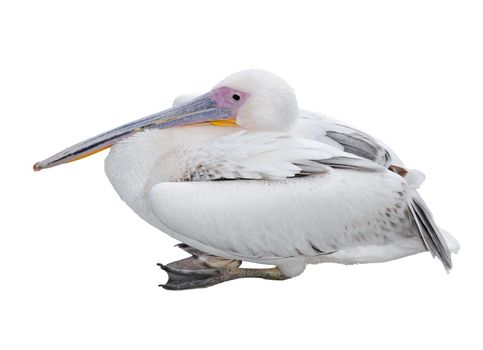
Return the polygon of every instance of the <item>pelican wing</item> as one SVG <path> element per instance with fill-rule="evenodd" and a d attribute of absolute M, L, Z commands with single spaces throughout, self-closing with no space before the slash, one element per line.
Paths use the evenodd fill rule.
<path fill-rule="evenodd" d="M 227 258 L 274 262 L 279 259 L 327 254 L 357 246 L 376 246 L 409 240 L 417 245 L 423 240 L 427 248 L 442 261 L 448 270 L 451 266 L 449 252 L 428 211 L 424 211 L 414 205 L 417 194 L 405 178 L 373 161 L 344 151 L 332 145 L 275 132 L 251 132 L 241 131 L 208 142 L 189 145 L 176 150 L 180 164 L 175 182 L 157 184 L 150 191 L 149 202 L 154 214 L 175 238 L 205 252 Z M 230 179 L 235 181 L 212 181 Z"/>
<path fill-rule="evenodd" d="M 252 132 L 240 131 L 216 139 L 209 142 L 190 145 L 177 150 L 177 157 L 182 165 L 176 178 L 177 181 L 208 181 L 226 179 L 269 179 L 273 180 L 320 173 L 327 173 L 333 168 L 346 168 L 377 171 L 382 169 L 379 165 L 371 161 L 343 151 L 330 145 L 311 140 L 293 137 L 285 133 L 277 132 Z"/>
<path fill-rule="evenodd" d="M 404 179 L 389 171 L 364 171 L 348 169 L 338 169 L 325 173 L 281 180 L 180 182 L 160 183 L 153 187 L 149 196 L 150 205 L 157 218 L 172 232 L 174 237 L 204 252 L 227 258 L 272 263 L 280 259 L 323 255 L 357 246 L 381 245 L 411 237 L 419 241 L 417 230 L 409 217 L 406 200 Z"/>
<path fill-rule="evenodd" d="M 403 178 L 372 161 L 352 155 L 332 146 L 311 140 L 295 138 L 283 133 L 267 132 L 250 133 L 242 131 L 209 142 L 186 146 L 176 152 L 182 166 L 176 182 L 156 184 L 151 190 L 149 196 L 150 206 L 158 219 L 176 238 L 196 248 L 211 254 L 229 258 L 270 261 L 275 259 L 326 254 L 363 242 L 370 244 L 383 244 L 384 240 L 398 240 L 398 234 L 407 235 L 413 222 L 408 219 L 408 210 L 405 197 L 406 185 Z M 212 181 L 221 179 L 233 179 L 233 181 Z"/>

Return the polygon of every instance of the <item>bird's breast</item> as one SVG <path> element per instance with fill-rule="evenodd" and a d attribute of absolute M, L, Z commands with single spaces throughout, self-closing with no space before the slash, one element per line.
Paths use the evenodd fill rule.
<path fill-rule="evenodd" d="M 196 143 L 206 142 L 230 133 L 235 132 L 238 128 L 226 128 L 207 125 L 195 125 L 171 129 L 146 131 L 137 133 L 130 137 L 121 141 L 113 146 L 105 161 L 105 171 L 108 178 L 121 199 L 141 217 L 152 224 L 156 220 L 149 207 L 147 196 L 152 187 L 158 183 L 175 181 L 176 174 L 180 172 L 183 165 L 180 160 L 178 151 L 185 146 Z"/>

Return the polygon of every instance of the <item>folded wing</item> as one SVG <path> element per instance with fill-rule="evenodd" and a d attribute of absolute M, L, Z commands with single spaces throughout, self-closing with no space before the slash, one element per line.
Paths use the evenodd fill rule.
<path fill-rule="evenodd" d="M 361 244 L 383 244 L 401 239 L 401 235 L 417 235 L 413 228 L 414 222 L 408 219 L 409 212 L 406 203 L 404 179 L 372 161 L 349 154 L 337 148 L 311 140 L 296 138 L 283 133 L 269 132 L 238 132 L 209 142 L 187 146 L 178 152 L 183 165 L 177 182 L 161 183 L 154 186 L 149 195 L 150 206 L 160 221 L 173 232 L 182 237 L 184 242 L 208 253 L 229 258 L 270 261 L 291 257 L 320 255 Z"/>
<path fill-rule="evenodd" d="M 343 249 L 364 245 L 382 245 L 411 237 L 417 238 L 418 232 L 410 218 L 406 202 L 404 179 L 391 172 L 373 172 L 345 169 L 310 176 L 278 180 L 247 180 L 160 183 L 153 187 L 149 196 L 150 205 L 157 218 L 173 232 L 177 233 L 182 241 L 196 248 L 211 254 L 227 258 L 270 262 L 286 258 L 327 254 Z"/>

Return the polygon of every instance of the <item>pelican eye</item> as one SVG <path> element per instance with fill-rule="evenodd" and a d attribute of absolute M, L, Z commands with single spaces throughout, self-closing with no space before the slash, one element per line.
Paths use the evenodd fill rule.
<path fill-rule="evenodd" d="M 241 96 L 237 94 L 233 94 L 232 97 L 233 100 L 238 101 L 239 101 L 241 97 L 239 97 Z"/>

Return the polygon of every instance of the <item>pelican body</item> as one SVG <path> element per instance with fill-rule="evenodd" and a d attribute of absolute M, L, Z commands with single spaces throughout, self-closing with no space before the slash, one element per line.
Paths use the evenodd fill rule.
<path fill-rule="evenodd" d="M 407 169 L 391 149 L 367 134 L 319 114 L 299 110 L 294 92 L 286 82 L 271 73 L 259 70 L 237 72 L 218 84 L 205 95 L 177 98 L 172 109 L 137 120 L 77 144 L 35 165 L 34 169 L 39 170 L 79 159 L 106 148 L 112 147 L 104 165 L 107 176 L 122 200 L 144 220 L 181 242 L 178 246 L 190 253 L 191 257 L 165 265 L 159 264 L 170 276 L 164 288 L 176 290 L 205 287 L 235 278 L 254 277 L 279 280 L 294 277 L 303 272 L 307 264 L 329 262 L 348 264 L 387 261 L 426 251 L 439 258 L 447 270 L 452 269 L 451 254 L 459 249 L 457 241 L 449 234 L 439 229 L 417 190 L 425 176 L 417 170 Z M 275 266 L 274 268 L 250 269 L 240 267 L 242 260 Z"/>

